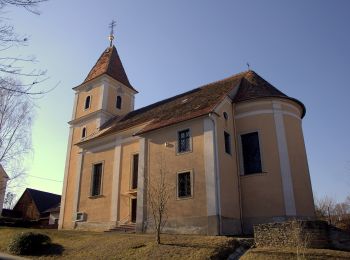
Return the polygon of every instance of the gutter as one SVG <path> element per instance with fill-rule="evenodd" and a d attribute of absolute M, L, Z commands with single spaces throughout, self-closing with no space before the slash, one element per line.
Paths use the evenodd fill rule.
<path fill-rule="evenodd" d="M 238 139 L 236 125 L 236 121 L 234 113 L 236 111 L 232 111 L 233 113 L 233 130 L 235 139 L 236 161 L 237 183 L 237 187 L 239 195 L 239 209 L 240 217 L 241 233 L 244 234 L 244 228 L 243 230 L 244 225 L 243 218 L 242 199 L 241 182 L 240 169 L 239 165 L 240 163 L 240 159 L 238 153 L 239 150 L 238 145 Z M 233 104 L 233 108 L 235 108 L 235 104 Z"/>

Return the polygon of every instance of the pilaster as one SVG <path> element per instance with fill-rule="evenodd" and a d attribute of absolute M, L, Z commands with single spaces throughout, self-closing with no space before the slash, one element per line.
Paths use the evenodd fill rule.
<path fill-rule="evenodd" d="M 286 137 L 284 124 L 282 107 L 279 102 L 273 101 L 273 111 L 277 140 L 281 174 L 284 199 L 285 210 L 286 216 L 296 216 L 296 210 L 294 194 L 293 188 L 293 184 L 289 159 L 288 149 Z"/>
<path fill-rule="evenodd" d="M 115 147 L 114 152 L 114 156 L 113 173 L 112 184 L 112 195 L 111 202 L 112 200 L 111 207 L 111 222 L 117 224 L 118 219 L 119 203 L 119 189 L 120 183 L 119 185 L 120 180 L 120 176 L 121 150 L 121 144 L 117 144 Z"/>
<path fill-rule="evenodd" d="M 139 232 L 143 232 L 144 230 L 144 218 L 146 211 L 146 184 L 147 186 L 145 175 L 146 177 L 146 164 L 147 152 L 146 139 L 144 138 L 140 138 L 139 143 L 139 155 L 138 176 L 137 198 L 137 206 L 136 227 L 136 231 Z"/>
<path fill-rule="evenodd" d="M 78 154 L 77 167 L 76 173 L 75 186 L 73 200 L 72 220 L 74 223 L 76 219 L 76 215 L 78 211 L 79 200 L 80 190 L 81 177 L 83 168 L 84 157 L 84 153 L 86 153 L 81 149 L 80 149 Z"/>

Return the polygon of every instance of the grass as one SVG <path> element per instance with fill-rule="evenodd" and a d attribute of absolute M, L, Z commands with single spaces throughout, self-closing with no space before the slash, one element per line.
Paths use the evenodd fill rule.
<path fill-rule="evenodd" d="M 73 231 L 42 230 L 38 230 L 19 228 L 10 228 L 0 227 L 0 252 L 9 253 L 7 249 L 9 243 L 12 237 L 17 233 L 25 231 L 31 231 L 40 232 L 48 235 L 52 238 L 53 247 L 43 255 L 30 257 L 35 258 L 44 259 L 49 258 L 53 259 L 57 258 L 76 259 L 179 259 L 226 259 L 229 253 L 233 252 L 237 244 L 235 238 L 188 235 L 162 235 L 162 245 L 155 245 L 153 235 L 145 234 L 130 234 L 108 233 Z"/>
<path fill-rule="evenodd" d="M 284 249 L 276 248 L 257 248 L 248 250 L 242 257 L 241 260 L 278 260 L 283 259 L 287 260 L 292 259 L 318 259 L 322 260 L 331 259 L 350 259 L 350 252 L 339 251 L 335 250 L 323 249 L 304 249 L 303 254 L 297 255 L 296 253 L 296 249 L 290 248 L 282 248 Z"/>

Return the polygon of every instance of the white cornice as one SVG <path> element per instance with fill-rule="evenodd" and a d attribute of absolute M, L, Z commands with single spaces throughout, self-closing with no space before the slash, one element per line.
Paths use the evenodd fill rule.
<path fill-rule="evenodd" d="M 111 84 L 109 85 L 117 89 L 118 87 L 122 86 L 126 88 L 132 92 L 133 94 L 137 94 L 138 92 L 134 90 L 122 83 L 118 81 L 112 77 L 107 74 L 103 74 L 99 76 L 98 77 L 86 82 L 79 85 L 72 89 L 78 92 L 81 91 L 85 88 L 94 89 L 92 88 L 98 87 L 99 84 L 97 83 L 102 83 L 106 82 Z"/>
<path fill-rule="evenodd" d="M 95 119 L 99 117 L 106 116 L 110 117 L 114 117 L 115 115 L 104 110 L 100 110 L 102 109 L 98 110 L 83 116 L 75 119 L 68 122 L 69 125 L 75 126 L 86 123 L 86 121 L 91 121 L 89 120 Z"/>

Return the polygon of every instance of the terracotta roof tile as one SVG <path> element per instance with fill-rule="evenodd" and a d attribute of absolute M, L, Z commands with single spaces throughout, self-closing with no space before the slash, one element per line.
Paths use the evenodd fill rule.
<path fill-rule="evenodd" d="M 138 134 L 144 133 L 170 125 L 198 117 L 212 112 L 215 108 L 234 88 L 238 88 L 237 92 L 234 98 L 233 102 L 237 103 L 253 99 L 268 97 L 276 97 L 289 99 L 294 101 L 301 105 L 305 112 L 304 105 L 299 101 L 289 97 L 277 89 L 251 70 L 234 75 L 230 77 L 192 90 L 187 92 L 158 102 L 142 108 L 133 111 L 123 116 L 116 116 L 105 123 L 101 128 L 100 133 L 98 133 L 91 139 L 99 138 L 108 135 L 149 122 Z"/>
<path fill-rule="evenodd" d="M 132 86 L 129 81 L 122 64 L 115 46 L 111 46 L 113 47 L 108 47 L 101 55 L 94 66 L 91 70 L 86 78 L 83 83 L 85 83 L 96 78 L 101 75 L 106 74 L 110 76 L 128 87 L 137 92 Z"/>
<path fill-rule="evenodd" d="M 305 113 L 305 106 L 299 100 L 289 97 L 269 83 L 255 72 L 250 69 L 245 75 L 241 82 L 239 89 L 234 98 L 233 102 L 237 103 L 254 99 L 262 98 L 267 97 L 277 97 L 289 99 L 294 101 L 301 106 L 303 110 L 302 117 L 304 117 Z"/>

